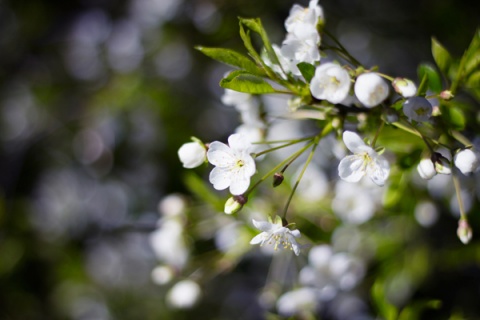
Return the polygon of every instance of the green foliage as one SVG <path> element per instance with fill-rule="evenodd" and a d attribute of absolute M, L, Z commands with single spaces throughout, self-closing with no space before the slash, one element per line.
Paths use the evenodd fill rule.
<path fill-rule="evenodd" d="M 428 89 L 438 94 L 442 89 L 442 82 L 440 76 L 434 67 L 428 64 L 420 64 L 417 70 L 418 78 L 422 80 L 418 89 L 418 96 L 424 96 Z"/>
<path fill-rule="evenodd" d="M 431 39 L 432 45 L 432 54 L 435 61 L 438 67 L 444 74 L 448 74 L 450 66 L 451 66 L 452 62 L 452 58 L 449 52 L 434 38 Z"/>
<path fill-rule="evenodd" d="M 276 91 L 271 85 L 262 78 L 248 72 L 240 70 L 237 70 L 232 72 L 226 77 L 220 81 L 220 86 L 224 88 L 246 93 L 254 94 L 275 93 Z"/>
<path fill-rule="evenodd" d="M 315 73 L 315 69 L 316 69 L 314 65 L 304 62 L 302 62 L 297 65 L 297 66 L 307 83 L 311 83 L 310 82 L 313 77 Z"/>
<path fill-rule="evenodd" d="M 237 68 L 243 69 L 255 75 L 264 76 L 265 72 L 255 64 L 252 60 L 245 56 L 233 50 L 221 48 L 209 48 L 200 46 L 194 47 L 203 53 L 207 56 L 218 61 Z"/>

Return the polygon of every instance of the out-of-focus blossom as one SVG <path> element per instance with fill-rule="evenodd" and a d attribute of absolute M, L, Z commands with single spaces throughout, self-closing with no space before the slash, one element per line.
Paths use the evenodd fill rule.
<path fill-rule="evenodd" d="M 364 180 L 359 183 L 352 184 L 342 180 L 339 180 L 336 185 L 335 190 L 335 196 L 332 201 L 332 208 L 334 213 L 344 222 L 354 224 L 361 224 L 371 219 L 373 216 L 381 198 L 381 194 L 377 194 L 377 192 L 382 189 L 376 188 L 376 185 L 369 180 Z"/>
<path fill-rule="evenodd" d="M 208 161 L 216 167 L 210 173 L 209 178 L 215 189 L 220 190 L 230 188 L 230 192 L 234 195 L 239 195 L 243 193 L 248 189 L 250 182 L 250 178 L 255 172 L 256 168 L 254 158 L 250 155 L 251 149 L 251 144 L 246 137 L 240 134 L 233 134 L 228 138 L 229 146 L 217 141 L 212 142 L 209 146 L 207 154 Z"/>
<path fill-rule="evenodd" d="M 376 106 L 382 102 L 386 99 L 389 93 L 389 89 L 388 85 L 385 80 L 375 73 L 362 73 L 356 80 L 354 87 L 355 94 L 360 102 L 365 106 L 369 108 Z"/>
<path fill-rule="evenodd" d="M 455 165 L 462 173 L 466 175 L 476 170 L 479 164 L 479 162 L 476 153 L 469 149 L 463 149 L 455 154 L 454 159 L 454 163 Z"/>
<path fill-rule="evenodd" d="M 150 234 L 150 243 L 157 258 L 161 261 L 180 270 L 183 268 L 187 261 L 189 256 L 189 252 L 183 234 L 184 231 L 182 223 L 179 218 L 175 218 L 171 217 L 160 221 L 158 229 Z"/>
<path fill-rule="evenodd" d="M 425 227 L 429 227 L 431 226 L 437 221 L 438 217 L 438 211 L 436 207 L 433 202 L 427 201 L 418 202 L 415 208 L 414 215 L 417 221 L 421 226 Z"/>
<path fill-rule="evenodd" d="M 191 280 L 187 279 L 178 282 L 171 288 L 167 294 L 166 298 L 169 305 L 175 308 L 182 309 L 187 309 L 193 307 L 200 297 L 202 292 L 200 286 L 195 282 Z"/>
<path fill-rule="evenodd" d="M 326 100 L 332 103 L 340 103 L 347 97 L 350 86 L 350 77 L 347 71 L 340 66 L 334 63 L 325 63 L 316 68 L 315 74 L 310 83 L 310 91 L 315 98 L 322 100 Z"/>
<path fill-rule="evenodd" d="M 254 226 L 262 232 L 254 237 L 250 242 L 250 244 L 260 244 L 261 246 L 267 243 L 274 243 L 274 249 L 276 250 L 280 248 L 293 250 L 297 257 L 300 253 L 300 245 L 297 243 L 295 238 L 302 236 L 298 230 L 291 230 L 288 228 L 283 226 L 281 218 L 277 216 L 274 223 L 270 222 L 252 220 Z"/>
<path fill-rule="evenodd" d="M 378 154 L 374 149 L 366 145 L 362 139 L 355 133 L 350 131 L 345 131 L 343 134 L 343 140 L 348 149 L 355 154 L 347 156 L 340 161 L 338 168 L 340 178 L 348 182 L 358 182 L 362 177 L 366 175 L 379 186 L 383 186 L 389 175 L 390 169 L 389 163 L 383 156 Z"/>
<path fill-rule="evenodd" d="M 283 316 L 288 317 L 309 312 L 316 312 L 319 304 L 317 290 L 307 287 L 302 288 L 284 293 L 277 301 L 276 306 L 279 313 Z"/>
<path fill-rule="evenodd" d="M 418 122 L 422 122 L 426 121 L 431 117 L 432 113 L 432 106 L 428 100 L 422 97 L 414 97 L 407 99 L 403 105 L 403 112 L 410 120 L 414 120 Z"/>
<path fill-rule="evenodd" d="M 436 175 L 437 172 L 436 172 L 434 164 L 431 159 L 427 158 L 425 158 L 421 160 L 417 166 L 417 170 L 419 174 L 422 179 L 428 180 L 432 178 Z"/>
<path fill-rule="evenodd" d="M 151 277 L 153 282 L 158 285 L 163 285 L 171 281 L 174 275 L 174 272 L 171 267 L 165 265 L 161 265 L 154 268 L 151 273 Z"/>
<path fill-rule="evenodd" d="M 409 79 L 403 78 L 396 78 L 392 83 L 392 85 L 396 92 L 402 96 L 406 98 L 409 98 L 415 96 L 417 89 L 417 88 L 413 81 Z"/>
<path fill-rule="evenodd" d="M 317 24 L 323 20 L 323 12 L 322 8 L 318 4 L 318 0 L 311 0 L 307 9 L 297 4 L 294 4 L 291 9 L 289 15 L 285 21 L 285 27 L 288 33 L 292 33 L 298 35 L 302 33 L 308 27 L 316 29 Z"/>
<path fill-rule="evenodd" d="M 182 163 L 184 168 L 193 168 L 197 167 L 201 165 L 206 161 L 206 157 L 207 151 L 204 145 L 199 141 L 192 141 L 194 142 L 185 143 L 179 148 L 178 153 L 179 158 Z"/>

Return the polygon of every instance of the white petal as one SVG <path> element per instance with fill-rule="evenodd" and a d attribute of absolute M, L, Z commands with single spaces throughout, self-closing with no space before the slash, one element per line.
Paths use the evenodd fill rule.
<path fill-rule="evenodd" d="M 272 228 L 273 224 L 265 221 L 257 221 L 254 219 L 252 219 L 252 222 L 255 227 L 256 228 L 262 231 L 270 231 Z"/>
<path fill-rule="evenodd" d="M 338 169 L 340 178 L 348 182 L 357 182 L 365 175 L 364 162 L 363 158 L 356 155 L 347 156 L 340 161 Z"/>
<path fill-rule="evenodd" d="M 346 146 L 351 152 L 355 153 L 368 151 L 364 147 L 367 146 L 369 150 L 370 149 L 360 137 L 359 135 L 353 132 L 349 131 L 344 131 L 343 136 L 343 140 Z"/>
<path fill-rule="evenodd" d="M 220 167 L 216 167 L 210 172 L 209 179 L 210 183 L 212 183 L 214 188 L 217 190 L 223 190 L 229 187 L 231 183 L 231 174 L 229 170 Z"/>
<path fill-rule="evenodd" d="M 235 175 L 231 181 L 230 184 L 230 193 L 233 195 L 240 195 L 244 193 L 248 188 L 250 184 L 250 179 L 242 176 L 236 175 Z"/>
<path fill-rule="evenodd" d="M 240 134 L 236 133 L 229 136 L 228 141 L 230 148 L 234 150 L 244 151 L 248 151 L 251 147 L 251 144 L 247 137 L 242 134 Z"/>
<path fill-rule="evenodd" d="M 223 143 L 217 141 L 213 141 L 209 146 L 207 154 L 207 158 L 210 163 L 216 166 L 223 167 L 227 167 L 235 165 L 235 159 L 233 151 L 229 147 Z"/>
<path fill-rule="evenodd" d="M 258 244 L 263 242 L 265 238 L 266 235 L 267 237 L 267 233 L 265 232 L 263 232 L 257 235 L 253 238 L 252 239 L 250 242 L 250 244 Z"/>
<path fill-rule="evenodd" d="M 380 186 L 383 186 L 385 182 L 389 175 L 390 169 L 388 161 L 383 157 L 382 156 L 378 156 L 370 165 L 367 169 L 367 174 L 371 179 L 373 182 Z"/>

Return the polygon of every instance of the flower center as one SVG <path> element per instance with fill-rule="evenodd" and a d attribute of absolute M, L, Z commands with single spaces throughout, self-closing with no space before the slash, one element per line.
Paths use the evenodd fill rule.
<path fill-rule="evenodd" d="M 244 166 L 245 165 L 244 161 L 239 159 L 238 161 L 237 159 L 236 166 L 236 167 L 240 168 Z"/>

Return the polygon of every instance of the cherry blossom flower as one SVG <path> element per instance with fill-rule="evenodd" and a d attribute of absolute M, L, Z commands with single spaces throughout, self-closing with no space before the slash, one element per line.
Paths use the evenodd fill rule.
<path fill-rule="evenodd" d="M 315 28 L 318 23 L 323 19 L 323 12 L 322 8 L 318 4 L 318 0 L 311 0 L 309 3 L 309 7 L 305 8 L 297 4 L 294 4 L 291 9 L 289 15 L 285 21 L 285 27 L 287 32 L 296 34 L 299 33 L 299 29 L 304 29 L 305 25 L 309 25 Z"/>
<path fill-rule="evenodd" d="M 350 77 L 347 71 L 340 66 L 334 63 L 325 63 L 316 68 L 315 74 L 310 83 L 310 89 L 313 96 L 318 99 L 322 100 L 326 100 L 332 103 L 340 103 L 347 97 L 350 86 Z"/>
<path fill-rule="evenodd" d="M 432 106 L 428 100 L 422 97 L 413 97 L 406 100 L 406 101 L 403 105 L 403 112 L 410 120 L 414 120 L 418 122 L 423 122 L 428 120 L 432 114 L 432 110 L 433 110 Z"/>
<path fill-rule="evenodd" d="M 454 163 L 457 168 L 464 174 L 466 175 L 471 172 L 475 171 L 479 164 L 478 159 L 476 155 L 472 150 L 468 149 L 464 149 L 455 154 L 454 159 Z"/>
<path fill-rule="evenodd" d="M 356 80 L 354 88 L 355 94 L 360 102 L 365 106 L 369 108 L 373 107 L 379 104 L 386 99 L 389 93 L 389 89 L 388 85 L 380 76 L 375 73 L 363 73 Z"/>
<path fill-rule="evenodd" d="M 205 147 L 201 141 L 195 138 L 192 138 L 193 142 L 185 143 L 179 148 L 178 153 L 179 158 L 182 163 L 184 168 L 194 168 L 199 166 L 203 164 L 206 160 L 206 152 L 207 152 Z"/>
<path fill-rule="evenodd" d="M 356 133 L 349 131 L 345 131 L 343 134 L 343 140 L 348 149 L 355 154 L 347 156 L 340 161 L 338 169 L 340 178 L 348 182 L 358 182 L 362 177 L 366 175 L 376 184 L 382 187 L 389 175 L 390 169 L 388 161 L 384 157 L 380 155 L 372 148 L 364 143 L 364 142 Z"/>
<path fill-rule="evenodd" d="M 295 239 L 301 236 L 300 232 L 297 230 L 291 230 L 283 225 L 280 217 L 276 216 L 275 222 L 257 221 L 252 218 L 253 225 L 262 232 L 254 237 L 250 242 L 251 245 L 258 244 L 263 245 L 266 243 L 270 244 L 274 242 L 274 249 L 276 250 L 280 248 L 293 250 L 297 257 L 300 253 L 300 246 Z"/>
<path fill-rule="evenodd" d="M 255 161 L 250 154 L 252 146 L 248 139 L 243 134 L 232 134 L 228 139 L 229 145 L 216 141 L 212 142 L 209 146 L 207 154 L 208 161 L 216 167 L 209 174 L 209 179 L 215 189 L 222 190 L 228 188 L 233 195 L 241 195 L 248 189 L 250 182 L 250 177 L 255 173 L 256 169 Z"/>
<path fill-rule="evenodd" d="M 320 53 L 318 47 L 320 41 L 320 37 L 318 33 L 315 28 L 311 28 L 303 31 L 301 38 L 292 34 L 288 34 L 286 38 L 282 44 L 281 52 L 283 56 L 291 61 L 291 63 L 295 65 L 301 62 L 306 62 L 312 64 L 320 60 Z"/>

